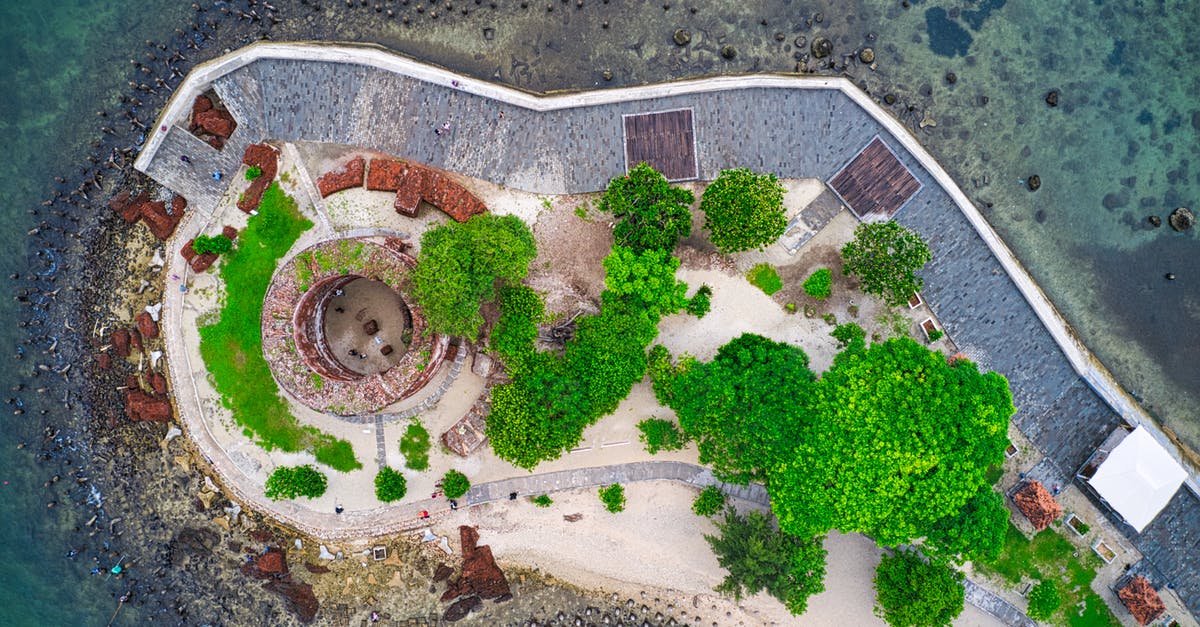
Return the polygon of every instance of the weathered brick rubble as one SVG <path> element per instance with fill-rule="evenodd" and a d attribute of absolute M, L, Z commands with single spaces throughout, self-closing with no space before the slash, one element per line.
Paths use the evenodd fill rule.
<path fill-rule="evenodd" d="M 262 194 L 275 178 L 277 174 L 279 153 L 278 149 L 266 144 L 253 144 L 247 147 L 242 163 L 250 167 L 257 166 L 262 170 L 262 174 L 252 181 L 237 203 L 237 207 L 244 212 L 248 213 L 257 209 L 261 202 Z"/>

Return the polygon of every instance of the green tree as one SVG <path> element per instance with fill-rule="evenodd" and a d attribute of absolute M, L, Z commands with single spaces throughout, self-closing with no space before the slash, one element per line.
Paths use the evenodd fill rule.
<path fill-rule="evenodd" d="M 316 498 L 324 494 L 327 488 L 327 477 L 310 465 L 302 465 L 293 467 L 281 466 L 276 468 L 268 478 L 265 485 L 265 495 L 272 500 L 292 499 L 297 497 Z"/>
<path fill-rule="evenodd" d="M 822 301 L 831 295 L 832 283 L 832 273 L 830 269 L 826 268 L 822 268 L 813 272 L 803 284 L 803 289 L 808 296 Z"/>
<path fill-rule="evenodd" d="M 192 249 L 198 254 L 202 255 L 208 253 L 223 254 L 228 253 L 233 250 L 233 241 L 228 237 L 223 234 L 219 234 L 212 236 L 201 234 L 194 239 L 192 245 Z"/>
<path fill-rule="evenodd" d="M 802 400 L 815 377 L 808 367 L 808 357 L 800 348 L 752 334 L 743 334 L 721 347 L 712 362 L 695 364 L 677 376 L 671 384 L 669 406 L 674 409 L 684 432 L 698 444 L 701 462 L 712 465 L 718 476 L 727 481 L 743 483 L 749 480 L 766 480 L 767 473 L 801 436 L 806 421 Z"/>
<path fill-rule="evenodd" d="M 645 163 L 640 163 L 631 170 L 628 175 L 612 178 L 606 192 L 599 202 L 599 209 L 610 213 L 618 220 L 614 230 L 615 244 L 640 252 L 651 250 L 672 251 L 680 238 L 689 236 L 691 225 L 690 205 L 695 201 L 694 196 L 690 191 L 671 186 L 663 175 Z"/>
<path fill-rule="evenodd" d="M 385 466 L 380 469 L 375 478 L 374 482 L 376 495 L 379 501 L 386 503 L 396 501 L 404 497 L 407 489 L 405 476 L 390 467 Z"/>
<path fill-rule="evenodd" d="M 470 487 L 470 481 L 462 472 L 452 469 L 446 472 L 443 478 L 442 485 L 442 490 L 447 498 L 452 499 L 456 499 L 461 497 L 466 494 Z"/>
<path fill-rule="evenodd" d="M 716 486 L 710 485 L 702 489 L 694 500 L 692 508 L 697 515 L 705 517 L 712 517 L 726 507 L 726 495 Z"/>
<path fill-rule="evenodd" d="M 723 170 L 702 194 L 701 209 L 705 214 L 705 228 L 709 230 L 712 243 L 723 253 L 732 253 L 754 249 L 761 249 L 778 239 L 786 230 L 785 212 L 782 204 L 784 191 L 774 174 L 756 174 L 745 168 Z"/>
<path fill-rule="evenodd" d="M 651 454 L 655 454 L 660 451 L 672 451 L 682 449 L 688 441 L 686 435 L 679 430 L 675 423 L 669 420 L 653 418 L 640 421 L 637 426 L 641 433 L 638 439 L 646 445 L 646 451 Z"/>
<path fill-rule="evenodd" d="M 687 303 L 686 307 L 686 311 L 697 318 L 703 318 L 709 311 L 711 307 L 711 303 L 712 289 L 707 285 L 702 285 Z"/>
<path fill-rule="evenodd" d="M 878 566 L 875 581 L 877 600 L 876 613 L 893 627 L 940 627 L 947 625 L 963 611 L 965 594 L 962 575 L 945 564 L 937 562 L 928 562 L 913 551 L 898 551 L 894 556 L 885 555 Z"/>
<path fill-rule="evenodd" d="M 552 498 L 545 494 L 541 494 L 532 498 L 531 500 L 536 506 L 544 508 L 548 508 L 553 502 Z"/>
<path fill-rule="evenodd" d="M 848 322 L 836 326 L 830 335 L 838 341 L 838 348 L 845 349 L 847 353 L 858 352 L 865 348 L 865 330 L 857 324 L 852 322 Z"/>
<path fill-rule="evenodd" d="M 859 352 L 839 355 L 817 385 L 811 386 L 805 400 L 810 412 L 809 424 L 795 438 L 796 446 L 773 467 L 768 486 L 775 511 L 784 530 L 801 536 L 822 533 L 831 528 L 870 535 L 883 546 L 895 546 L 924 536 L 937 521 L 957 514 L 986 484 L 988 466 L 1003 463 L 1007 426 L 1014 409 L 1006 380 L 997 373 L 980 374 L 974 364 L 964 359 L 950 365 L 941 353 L 931 351 L 909 338 L 877 343 Z M 687 431 L 686 414 L 677 411 L 684 427 Z"/>
<path fill-rule="evenodd" d="M 966 503 L 958 512 L 940 519 L 928 529 L 926 543 L 927 552 L 947 557 L 954 561 L 992 562 L 999 558 L 1004 547 L 1005 537 L 1009 524 L 1010 512 L 1005 506 L 1001 495 L 985 484 Z"/>
<path fill-rule="evenodd" d="M 705 536 L 717 557 L 719 564 L 729 573 L 715 591 L 733 596 L 737 600 L 764 590 L 784 603 L 792 614 L 799 615 L 805 612 L 809 597 L 824 590 L 826 552 L 823 546 L 823 536 L 804 539 L 787 534 L 775 528 L 768 517 L 759 511 L 751 510 L 743 518 L 731 509 L 726 512 L 724 520 L 716 523 L 720 536 Z"/>
<path fill-rule="evenodd" d="M 1029 594 L 1028 615 L 1032 619 L 1040 621 L 1047 621 L 1053 617 L 1062 603 L 1061 596 L 1053 580 L 1043 580 L 1031 589 Z"/>
<path fill-rule="evenodd" d="M 600 500 L 604 505 L 606 510 L 612 513 L 619 513 L 625 509 L 626 499 L 623 486 L 619 484 L 613 484 L 608 486 L 600 488 L 598 492 Z"/>
<path fill-rule="evenodd" d="M 419 471 L 427 469 L 429 465 L 428 457 L 431 446 L 429 432 L 418 422 L 414 422 L 408 425 L 399 443 L 399 449 L 405 460 L 405 466 L 410 469 Z"/>
<path fill-rule="evenodd" d="M 481 306 L 496 299 L 496 285 L 515 284 L 526 276 L 529 262 L 536 256 L 536 245 L 528 226 L 514 216 L 499 216 L 485 214 L 475 216 L 464 223 L 452 222 L 425 232 L 421 239 L 421 250 L 416 267 L 412 273 L 413 293 L 433 331 L 475 340 L 483 323 Z"/>
<path fill-rule="evenodd" d="M 667 251 L 654 249 L 638 252 L 622 246 L 614 246 L 612 252 L 604 259 L 606 296 L 618 298 L 630 309 L 645 311 L 658 316 L 674 313 L 683 308 L 689 301 L 686 297 L 687 285 L 674 277 L 681 262 Z"/>
<path fill-rule="evenodd" d="M 537 323 L 542 320 L 544 313 L 542 301 L 534 291 L 522 284 L 503 288 L 500 292 L 500 315 L 490 337 L 490 345 L 504 362 L 510 376 L 518 376 L 534 357 L 534 347 L 537 336 Z"/>
<path fill-rule="evenodd" d="M 845 245 L 841 252 L 844 262 L 843 273 L 860 278 L 862 292 L 881 297 L 888 305 L 895 306 L 906 302 L 923 287 L 923 280 L 915 275 L 931 258 L 931 253 L 927 245 L 918 234 L 893 221 L 872 223 L 862 223 L 856 228 L 853 240 Z"/>

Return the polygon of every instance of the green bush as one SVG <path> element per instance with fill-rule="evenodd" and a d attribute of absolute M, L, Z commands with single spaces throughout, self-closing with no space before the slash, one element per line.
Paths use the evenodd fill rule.
<path fill-rule="evenodd" d="M 826 553 L 821 536 L 805 539 L 790 535 L 776 529 L 767 515 L 753 509 L 743 518 L 730 507 L 722 521 L 715 522 L 721 536 L 705 536 L 720 564 L 729 573 L 715 591 L 732 596 L 739 601 L 746 595 L 753 595 L 763 590 L 784 603 L 791 614 L 798 615 L 805 613 L 808 597 L 824 590 L 824 582 Z"/>
<path fill-rule="evenodd" d="M 1029 594 L 1028 615 L 1032 619 L 1040 621 L 1049 621 L 1060 608 L 1062 600 L 1060 594 L 1053 580 L 1043 580 L 1031 589 Z"/>
<path fill-rule="evenodd" d="M 282 466 L 276 468 L 268 478 L 265 485 L 265 495 L 272 500 L 292 499 L 298 497 L 316 498 L 322 496 L 327 488 L 327 477 L 310 465 L 302 465 L 293 467 Z"/>
<path fill-rule="evenodd" d="M 664 176 L 645 163 L 639 163 L 624 176 L 613 178 L 599 204 L 599 210 L 612 213 L 617 222 L 613 231 L 616 244 L 640 252 L 651 250 L 671 251 L 680 238 L 689 236 L 691 226 L 690 205 L 695 201 L 691 191 L 671 186 Z"/>
<path fill-rule="evenodd" d="M 192 248 L 196 253 L 201 255 L 209 253 L 224 254 L 233 250 L 233 241 L 223 234 L 212 236 L 201 234 L 196 237 L 192 244 Z"/>
<path fill-rule="evenodd" d="M 872 223 L 862 223 L 856 228 L 854 239 L 843 247 L 841 252 L 844 262 L 843 271 L 846 275 L 859 277 L 861 290 L 865 293 L 880 296 L 888 306 L 901 305 L 922 288 L 923 280 L 915 275 L 931 258 L 931 253 L 927 245 L 918 234 L 892 221 Z"/>
<path fill-rule="evenodd" d="M 775 268 L 766 263 L 759 263 L 750 270 L 747 274 L 747 279 L 754 285 L 768 295 L 772 295 L 782 289 L 783 286 L 782 281 Z"/>
<path fill-rule="evenodd" d="M 399 449 L 405 460 L 405 466 L 410 469 L 420 471 L 426 470 L 429 465 L 429 453 L 431 446 L 430 436 L 427 430 L 418 422 L 412 422 L 406 429 L 399 443 Z"/>
<path fill-rule="evenodd" d="M 388 466 L 384 466 L 377 474 L 374 481 L 376 495 L 379 500 L 386 503 L 396 501 L 404 497 L 407 489 L 405 476 Z"/>
<path fill-rule="evenodd" d="M 724 509 L 726 502 L 726 495 L 718 487 L 710 485 L 702 489 L 697 496 L 693 503 L 692 508 L 697 515 L 705 517 L 711 517 Z"/>
<path fill-rule="evenodd" d="M 858 350 L 865 347 L 865 330 L 857 324 L 852 322 L 848 322 L 836 326 L 830 335 L 838 341 L 838 349 L 844 349 L 850 347 L 855 347 L 851 350 Z"/>
<path fill-rule="evenodd" d="M 708 285 L 702 285 L 688 302 L 686 306 L 686 311 L 697 318 L 702 318 L 710 311 L 712 290 Z"/>
<path fill-rule="evenodd" d="M 809 277 L 803 284 L 803 288 L 806 294 L 813 298 L 821 300 L 828 298 L 831 294 L 832 282 L 832 273 L 830 269 L 826 268 L 822 268 L 812 273 Z"/>
<path fill-rule="evenodd" d="M 470 482 L 464 474 L 456 470 L 451 469 L 447 471 L 443 478 L 442 485 L 442 490 L 447 498 L 452 499 L 456 499 L 461 497 L 466 494 L 470 487 Z"/>
<path fill-rule="evenodd" d="M 910 551 L 898 551 L 894 556 L 885 555 L 877 568 L 875 583 L 877 598 L 876 613 L 893 627 L 940 627 L 948 624 L 961 613 L 964 607 L 965 593 L 961 574 L 943 563 L 926 561 L 917 553 Z"/>
<path fill-rule="evenodd" d="M 786 230 L 785 212 L 782 203 L 784 191 L 774 174 L 755 174 L 744 168 L 722 171 L 702 194 L 701 209 L 705 214 L 704 226 L 709 230 L 712 243 L 723 253 L 731 253 L 754 249 L 761 249 L 778 239 Z"/>
<path fill-rule="evenodd" d="M 249 167 L 245 173 L 245 180 L 252 181 L 262 176 L 263 172 L 260 166 L 254 165 Z"/>
<path fill-rule="evenodd" d="M 541 494 L 531 499 L 532 502 L 539 507 L 548 508 L 554 501 L 546 494 Z"/>
<path fill-rule="evenodd" d="M 617 513 L 623 511 L 626 503 L 626 500 L 623 486 L 619 484 L 613 484 L 606 487 L 600 488 L 598 492 L 600 500 L 604 505 L 606 510 L 612 513 Z"/>
<path fill-rule="evenodd" d="M 930 331 L 928 335 L 930 342 L 936 342 L 944 336 L 944 332 L 939 329 L 935 329 Z"/>
<path fill-rule="evenodd" d="M 641 433 L 638 439 L 646 445 L 647 453 L 654 454 L 660 451 L 672 451 L 682 449 L 688 441 L 687 437 L 679 429 L 673 421 L 663 419 L 651 418 L 640 421 L 637 426 Z"/>

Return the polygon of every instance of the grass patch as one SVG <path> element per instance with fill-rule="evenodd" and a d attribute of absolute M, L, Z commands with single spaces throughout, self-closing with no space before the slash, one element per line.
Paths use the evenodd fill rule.
<path fill-rule="evenodd" d="M 413 470 L 422 471 L 428 468 L 429 464 L 428 458 L 431 445 L 429 433 L 419 422 L 413 422 L 407 428 L 399 443 L 400 451 L 405 460 L 405 466 Z"/>
<path fill-rule="evenodd" d="M 200 328 L 200 351 L 214 387 L 238 424 L 263 448 L 290 451 L 312 450 L 319 462 L 342 472 L 361 468 L 349 443 L 322 433 L 315 428 L 302 426 L 290 412 L 262 354 L 261 322 L 262 304 L 272 275 L 279 260 L 312 224 L 299 213 L 294 200 L 282 192 L 277 184 L 272 184 L 264 193 L 258 215 L 251 217 L 234 250 L 225 256 L 219 273 L 225 288 L 225 300 L 217 322 Z"/>
<path fill-rule="evenodd" d="M 768 295 L 772 295 L 781 290 L 783 286 L 782 281 L 775 268 L 766 263 L 760 263 L 753 267 L 747 274 L 747 279 L 754 285 Z"/>
<path fill-rule="evenodd" d="M 1101 563 L 1099 558 L 1086 549 L 1080 549 L 1052 528 L 1044 530 L 1030 540 L 1010 524 L 1005 539 L 1005 546 L 1000 558 L 993 564 L 975 563 L 976 569 L 984 573 L 994 575 L 1014 585 L 1019 584 L 1025 577 L 1036 581 L 1050 579 L 1056 582 L 1062 598 L 1062 605 L 1050 622 L 1078 627 L 1116 627 L 1120 624 L 1099 595 L 1092 591 L 1090 585 L 1096 574 L 1096 569 Z M 1080 552 L 1079 558 L 1072 555 L 1076 551 Z"/>

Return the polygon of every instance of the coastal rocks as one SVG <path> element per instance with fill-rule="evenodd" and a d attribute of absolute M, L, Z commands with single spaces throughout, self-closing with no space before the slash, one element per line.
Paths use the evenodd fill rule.
<path fill-rule="evenodd" d="M 1152 215 L 1147 217 L 1147 222 L 1154 228 L 1159 228 L 1162 224 L 1162 219 L 1156 215 Z"/>
<path fill-rule="evenodd" d="M 124 190 L 112 198 L 109 203 L 109 207 L 117 213 L 125 223 L 132 224 L 139 220 L 143 221 L 155 237 L 161 240 L 165 240 L 169 238 L 182 218 L 187 202 L 182 196 L 176 196 L 172 201 L 172 207 L 169 213 L 166 208 L 166 204 L 162 201 L 152 201 L 147 193 L 143 192 L 132 198 L 129 190 Z"/>
<path fill-rule="evenodd" d="M 875 59 L 875 54 L 872 48 L 867 47 L 860 50 L 858 56 L 859 60 L 863 63 L 868 65 L 874 63 Z"/>
<path fill-rule="evenodd" d="M 146 312 L 141 312 L 135 318 L 135 323 L 140 334 L 146 339 L 153 339 L 158 337 L 159 333 L 159 329 L 158 325 L 152 318 L 150 314 Z"/>
<path fill-rule="evenodd" d="M 125 393 L 125 414 L 132 422 L 168 422 L 173 414 L 172 406 L 168 398 L 164 395 L 146 393 L 139 389 L 128 389 Z"/>
<path fill-rule="evenodd" d="M 463 557 L 462 573 L 456 581 L 452 581 L 440 599 L 444 602 L 463 596 L 476 595 L 483 599 L 495 599 L 512 593 L 503 573 L 496 563 L 489 546 L 477 546 L 478 532 L 474 527 L 464 525 L 459 527 Z"/>
<path fill-rule="evenodd" d="M 445 564 L 438 564 L 433 574 L 433 582 L 436 583 L 446 580 L 453 574 L 453 569 Z"/>
<path fill-rule="evenodd" d="M 1179 207 L 1170 214 L 1168 221 L 1173 229 L 1180 232 L 1185 231 L 1191 228 L 1195 225 L 1196 219 L 1192 211 L 1186 207 Z"/>
<path fill-rule="evenodd" d="M 310 584 L 293 580 L 289 577 L 282 579 L 269 581 L 262 587 L 266 590 L 283 598 L 289 611 L 293 613 L 299 621 L 306 624 L 312 622 L 319 608 L 319 603 Z"/>
<path fill-rule="evenodd" d="M 194 102 L 190 118 L 189 131 L 215 148 L 222 149 L 227 139 L 231 136 L 237 125 L 231 114 L 222 108 L 218 108 L 209 97 L 200 94 Z"/>
<path fill-rule="evenodd" d="M 720 54 L 723 58 L 727 60 L 731 60 L 736 57 L 736 49 L 732 45 L 726 44 L 720 50 Z"/>
<path fill-rule="evenodd" d="M 220 540 L 220 536 L 215 532 L 205 529 L 193 527 L 185 527 L 179 531 L 171 545 L 172 549 L 194 556 L 201 557 L 210 555 Z"/>
<path fill-rule="evenodd" d="M 130 353 L 131 339 L 131 335 L 129 330 L 124 328 L 119 328 L 112 333 L 111 340 L 114 351 L 121 359 L 129 357 Z"/>
<path fill-rule="evenodd" d="M 818 37 L 812 40 L 810 48 L 813 57 L 817 59 L 821 59 L 829 56 L 833 50 L 833 45 L 831 41 L 824 37 Z"/>
<path fill-rule="evenodd" d="M 675 31 L 673 35 L 673 40 L 676 45 L 681 46 L 687 46 L 691 41 L 692 35 L 688 30 L 680 28 Z"/>
<path fill-rule="evenodd" d="M 456 622 L 464 618 L 471 612 L 480 609 L 484 602 L 477 596 L 472 595 L 458 600 L 446 609 L 443 615 L 443 621 L 451 623 Z"/>
<path fill-rule="evenodd" d="M 1026 182 L 1026 185 L 1029 191 L 1037 191 L 1041 186 L 1041 180 L 1039 175 L 1034 174 L 1034 175 L 1029 176 Z"/>
<path fill-rule="evenodd" d="M 1045 99 L 1046 104 L 1050 107 L 1057 107 L 1059 103 L 1059 90 L 1051 90 L 1046 94 Z"/>
<path fill-rule="evenodd" d="M 331 569 L 325 566 L 318 565 L 305 562 L 304 566 L 307 571 L 313 574 L 326 574 L 332 571 Z"/>
<path fill-rule="evenodd" d="M 277 174 L 279 153 L 278 149 L 266 144 L 253 144 L 248 146 L 242 160 L 243 165 L 260 168 L 262 174 L 253 180 L 237 203 L 237 207 L 244 212 L 248 213 L 257 209 L 261 201 L 262 194 L 275 178 Z"/>
<path fill-rule="evenodd" d="M 357 157 L 338 168 L 322 174 L 316 181 L 320 195 L 324 198 L 334 193 L 357 187 L 361 187 L 364 181 L 365 167 L 365 160 L 361 157 Z"/>

